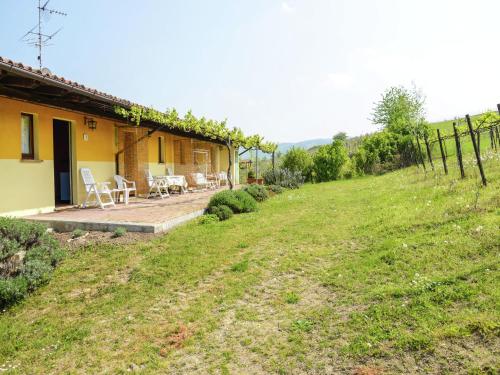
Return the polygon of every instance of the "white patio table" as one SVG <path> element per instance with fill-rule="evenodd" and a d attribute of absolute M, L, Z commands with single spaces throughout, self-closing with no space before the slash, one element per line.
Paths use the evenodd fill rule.
<path fill-rule="evenodd" d="M 168 183 L 169 186 L 175 186 L 180 188 L 181 193 L 185 193 L 187 191 L 188 185 L 184 175 L 175 175 L 173 176 L 162 176 L 162 178 L 165 178 Z"/>

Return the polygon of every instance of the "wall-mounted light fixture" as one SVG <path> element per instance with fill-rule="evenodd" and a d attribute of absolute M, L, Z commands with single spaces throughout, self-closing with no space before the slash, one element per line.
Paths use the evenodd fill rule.
<path fill-rule="evenodd" d="M 85 125 L 87 125 L 90 130 L 96 130 L 97 124 L 97 122 L 92 118 L 84 117 L 84 121 Z"/>

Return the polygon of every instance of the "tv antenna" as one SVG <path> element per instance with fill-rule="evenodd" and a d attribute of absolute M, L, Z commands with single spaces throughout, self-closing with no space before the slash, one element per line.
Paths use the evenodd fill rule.
<path fill-rule="evenodd" d="M 55 36 L 57 34 L 63 29 L 61 28 L 51 34 L 44 34 L 42 30 L 42 24 L 44 20 L 46 22 L 50 19 L 51 15 L 67 16 L 67 14 L 61 11 L 54 9 L 49 9 L 47 6 L 50 0 L 47 0 L 42 6 L 41 3 L 42 0 L 38 0 L 38 24 L 36 25 L 24 35 L 21 39 L 30 45 L 36 47 L 38 50 L 38 54 L 37 59 L 39 63 L 39 68 L 42 69 L 42 48 L 52 45 L 50 43 Z"/>

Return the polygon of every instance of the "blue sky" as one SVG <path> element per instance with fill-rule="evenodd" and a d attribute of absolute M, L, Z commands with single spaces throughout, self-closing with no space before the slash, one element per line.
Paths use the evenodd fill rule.
<path fill-rule="evenodd" d="M 117 96 L 159 109 L 176 108 L 181 114 L 190 109 L 197 115 L 220 120 L 227 118 L 230 126 L 239 126 L 248 134 L 258 133 L 273 141 L 292 141 L 331 136 L 340 130 L 354 136 L 376 130 L 369 120 L 373 104 L 390 85 L 411 86 L 413 82 L 426 94 L 428 120 L 439 120 L 492 108 L 500 101 L 500 56 L 498 24 L 500 0 L 286 0 L 191 0 L 165 1 L 97 0 L 75 1 L 51 0 L 50 6 L 68 12 L 67 18 L 52 16 L 45 26 L 48 32 L 64 27 L 52 46 L 45 50 L 45 65 L 54 73 Z M 24 33 L 36 24 L 36 0 L 1 0 L 0 5 L 0 55 L 36 66 L 36 51 L 18 40 Z"/>

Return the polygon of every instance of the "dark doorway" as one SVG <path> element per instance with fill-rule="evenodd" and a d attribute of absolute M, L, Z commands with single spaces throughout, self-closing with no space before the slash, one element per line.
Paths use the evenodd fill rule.
<path fill-rule="evenodd" d="M 53 120 L 53 143 L 54 165 L 54 175 L 55 197 L 55 201 L 56 205 L 66 204 L 70 204 L 72 200 L 71 197 L 71 153 L 70 122 L 61 120 Z"/>

